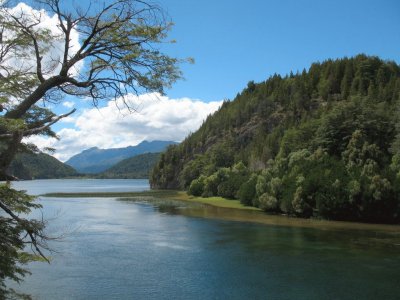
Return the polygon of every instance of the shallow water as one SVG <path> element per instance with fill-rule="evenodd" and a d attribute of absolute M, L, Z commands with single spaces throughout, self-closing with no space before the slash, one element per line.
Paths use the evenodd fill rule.
<path fill-rule="evenodd" d="M 397 299 L 400 292 L 400 248 L 394 243 L 374 243 L 373 240 L 390 240 L 391 233 L 357 230 L 327 229 L 255 224 L 247 222 L 237 222 L 218 219 L 218 212 L 226 214 L 226 210 L 200 206 L 188 207 L 164 206 L 148 203 L 121 201 L 111 198 L 41 198 L 44 216 L 50 220 L 48 230 L 51 235 L 65 235 L 60 241 L 51 243 L 56 252 L 51 254 L 52 264 L 34 263 L 28 265 L 32 273 L 19 289 L 30 293 L 38 299 L 378 299 Z"/>

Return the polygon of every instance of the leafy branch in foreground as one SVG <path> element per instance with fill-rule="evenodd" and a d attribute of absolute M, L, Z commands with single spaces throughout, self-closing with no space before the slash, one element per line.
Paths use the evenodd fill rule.
<path fill-rule="evenodd" d="M 21 266 L 29 261 L 34 260 L 41 259 L 49 262 L 42 250 L 49 250 L 47 242 L 50 238 L 45 234 L 44 230 L 46 223 L 44 220 L 27 219 L 27 215 L 34 209 L 41 208 L 40 204 L 34 203 L 35 198 L 26 194 L 24 191 L 18 191 L 10 188 L 9 184 L 0 184 L 0 207 L 4 213 L 0 214 L 0 251 L 1 255 L 0 266 L 0 297 L 1 299 L 15 295 L 13 291 L 6 288 L 4 281 L 6 277 L 19 283 L 25 275 L 30 273 Z"/>

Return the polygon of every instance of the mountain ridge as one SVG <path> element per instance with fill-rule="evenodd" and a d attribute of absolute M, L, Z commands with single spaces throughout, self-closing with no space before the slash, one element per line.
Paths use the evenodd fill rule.
<path fill-rule="evenodd" d="M 123 160 L 140 154 L 160 152 L 166 149 L 169 145 L 176 144 L 176 142 L 170 141 L 162 141 L 157 140 L 153 141 L 144 141 L 135 146 L 131 146 L 118 148 L 101 149 L 97 147 L 93 147 L 85 150 L 78 154 L 73 156 L 64 163 L 74 168 L 81 173 L 94 174 L 103 172 L 119 162 Z"/>

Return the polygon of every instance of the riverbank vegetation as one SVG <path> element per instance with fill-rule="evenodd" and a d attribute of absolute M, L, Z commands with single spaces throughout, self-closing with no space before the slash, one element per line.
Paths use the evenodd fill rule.
<path fill-rule="evenodd" d="M 150 180 L 153 189 L 182 189 L 192 195 L 206 198 L 218 196 L 238 200 L 244 205 L 253 206 L 269 212 L 281 213 L 303 217 L 319 217 L 327 219 L 385 223 L 400 223 L 400 133 L 399 118 L 400 68 L 396 63 L 364 55 L 312 64 L 308 71 L 304 70 L 287 76 L 274 75 L 264 82 L 258 83 L 251 82 L 233 101 L 226 101 L 214 115 L 208 117 L 199 130 L 190 135 L 180 144 L 169 147 L 153 170 Z"/>

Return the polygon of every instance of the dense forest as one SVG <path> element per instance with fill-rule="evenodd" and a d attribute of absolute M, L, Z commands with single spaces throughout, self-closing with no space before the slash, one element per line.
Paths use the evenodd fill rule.
<path fill-rule="evenodd" d="M 204 197 L 217 196 L 240 200 L 244 205 L 252 205 L 272 213 L 281 213 L 305 217 L 319 217 L 328 219 L 391 223 L 400 223 L 400 128 L 399 121 L 400 67 L 395 62 L 382 60 L 374 56 L 359 55 L 355 57 L 313 63 L 309 69 L 282 77 L 275 74 L 264 82 L 259 83 L 249 82 L 246 88 L 232 101 L 225 101 L 218 111 L 207 118 L 198 131 L 191 134 L 179 145 L 170 146 L 161 156 L 151 175 L 151 187 L 159 189 L 185 189 L 191 194 Z"/>
<path fill-rule="evenodd" d="M 18 153 L 12 162 L 9 168 L 9 174 L 19 179 L 29 180 L 34 179 L 42 179 L 61 178 L 79 176 L 78 172 L 73 168 L 61 162 L 55 158 L 47 154 L 43 153 Z"/>

